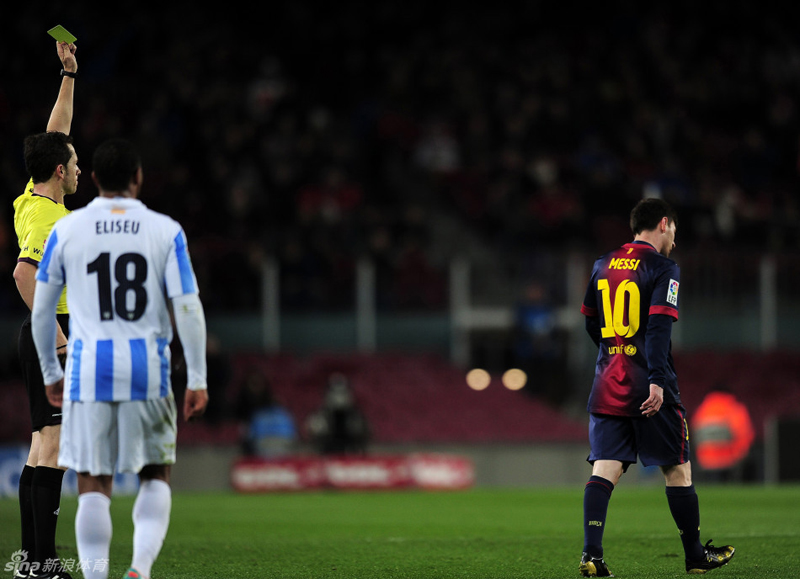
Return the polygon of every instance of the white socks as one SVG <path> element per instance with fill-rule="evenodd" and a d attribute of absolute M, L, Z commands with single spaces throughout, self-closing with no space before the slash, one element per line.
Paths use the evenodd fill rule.
<path fill-rule="evenodd" d="M 112 536 L 112 523 L 110 513 L 110 499 L 100 492 L 89 492 L 80 495 L 78 499 L 78 507 L 75 522 L 76 541 L 80 560 L 85 562 L 87 568 L 82 569 L 85 579 L 106 579 L 109 571 L 109 549 Z"/>
<path fill-rule="evenodd" d="M 143 578 L 149 578 L 152 566 L 160 551 L 168 529 L 171 509 L 171 488 L 165 481 L 153 479 L 142 482 L 133 508 L 134 535 L 132 567 L 138 571 Z M 83 569 L 84 579 L 107 579 L 109 570 L 109 551 L 112 534 L 112 522 L 110 512 L 110 499 L 100 492 L 89 492 L 80 495 L 78 499 L 78 508 L 75 521 L 76 538 L 79 557 L 87 566 Z"/>
<path fill-rule="evenodd" d="M 169 524 L 171 508 L 171 488 L 166 482 L 156 479 L 141 482 L 133 510 L 134 533 L 132 566 L 145 578 L 150 577 L 151 568 L 161 549 Z"/>

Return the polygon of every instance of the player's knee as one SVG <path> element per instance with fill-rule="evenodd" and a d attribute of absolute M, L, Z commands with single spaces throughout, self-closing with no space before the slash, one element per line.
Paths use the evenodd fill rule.
<path fill-rule="evenodd" d="M 691 468 L 689 463 L 684 463 L 684 464 L 667 467 L 662 467 L 662 471 L 664 475 L 666 484 L 668 486 L 675 486 L 686 487 L 692 485 L 692 477 Z"/>
<path fill-rule="evenodd" d="M 170 480 L 170 465 L 147 465 L 139 472 L 139 477 L 141 481 L 152 480 L 161 480 L 169 484 Z"/>
<path fill-rule="evenodd" d="M 622 462 L 610 460 L 598 460 L 594 462 L 592 474 L 595 476 L 599 476 L 611 482 L 615 485 L 618 483 L 625 469 L 625 468 Z"/>
<path fill-rule="evenodd" d="M 87 472 L 77 473 L 78 485 L 78 493 L 83 494 L 91 492 L 96 492 L 101 493 L 110 498 L 112 493 L 113 485 L 113 476 L 109 475 L 92 475 Z"/>

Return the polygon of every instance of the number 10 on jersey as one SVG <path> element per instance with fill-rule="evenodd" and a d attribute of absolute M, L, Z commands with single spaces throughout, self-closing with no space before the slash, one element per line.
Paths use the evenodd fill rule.
<path fill-rule="evenodd" d="M 597 288 L 601 295 L 603 311 L 603 325 L 601 329 L 601 338 L 610 338 L 616 335 L 627 338 L 634 336 L 640 327 L 640 292 L 636 283 L 630 280 L 622 280 L 614 292 L 612 308 L 611 288 L 608 279 L 598 279 Z"/>

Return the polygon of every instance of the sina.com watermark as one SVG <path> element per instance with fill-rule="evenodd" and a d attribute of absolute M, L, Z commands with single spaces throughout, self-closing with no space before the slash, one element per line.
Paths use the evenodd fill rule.
<path fill-rule="evenodd" d="M 107 570 L 109 561 L 106 559 L 82 559 L 66 558 L 60 561 L 58 558 L 47 559 L 43 562 L 33 561 L 28 561 L 28 552 L 24 550 L 18 550 L 13 553 L 3 569 L 7 572 L 12 572 L 17 576 L 23 576 L 45 574 L 57 571 L 64 571 L 68 573 L 80 571 L 102 571 Z"/>

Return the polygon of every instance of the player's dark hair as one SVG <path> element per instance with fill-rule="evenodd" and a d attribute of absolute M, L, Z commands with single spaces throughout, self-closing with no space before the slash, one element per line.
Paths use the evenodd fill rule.
<path fill-rule="evenodd" d="M 34 183 L 46 182 L 51 178 L 59 165 L 67 165 L 72 155 L 69 145 L 73 143 L 72 137 L 66 134 L 54 131 L 30 135 L 24 139 L 24 160 L 26 168 Z"/>
<path fill-rule="evenodd" d="M 659 198 L 648 198 L 640 200 L 632 210 L 630 216 L 630 226 L 634 235 L 655 229 L 662 218 L 667 217 L 668 222 L 673 222 L 677 224 L 677 217 L 675 212 L 667 202 Z"/>
<path fill-rule="evenodd" d="M 100 188 L 105 191 L 116 192 L 127 190 L 133 177 L 141 166 L 141 159 L 137 149 L 132 143 L 124 139 L 115 138 L 106 141 L 98 146 L 93 155 L 92 164 L 92 170 Z"/>

